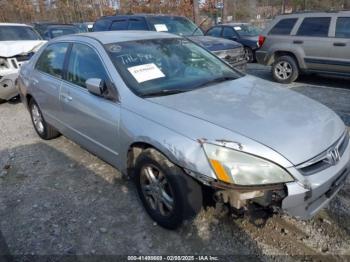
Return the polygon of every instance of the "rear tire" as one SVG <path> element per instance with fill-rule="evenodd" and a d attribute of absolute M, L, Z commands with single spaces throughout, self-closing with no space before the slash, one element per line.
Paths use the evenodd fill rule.
<path fill-rule="evenodd" d="M 143 151 L 139 156 L 136 161 L 134 177 L 139 196 L 148 214 L 154 220 L 161 226 L 168 229 L 174 229 L 181 225 L 184 220 L 192 218 L 199 212 L 202 207 L 203 199 L 202 192 L 202 188 L 199 183 L 183 172 L 183 170 L 169 161 L 165 156 L 153 148 L 150 148 Z"/>
<path fill-rule="evenodd" d="M 251 63 L 255 61 L 255 57 L 254 53 L 252 49 L 248 47 L 246 47 L 244 48 L 245 58 L 248 63 Z"/>
<path fill-rule="evenodd" d="M 29 109 L 33 125 L 36 132 L 41 138 L 45 140 L 49 140 L 58 137 L 60 134 L 55 128 L 46 122 L 42 115 L 42 113 L 38 105 L 33 98 L 29 102 Z"/>
<path fill-rule="evenodd" d="M 284 84 L 288 84 L 294 82 L 299 76 L 299 68 L 297 62 L 293 57 L 286 55 L 278 57 L 272 66 L 272 74 L 274 79 L 278 82 Z"/>

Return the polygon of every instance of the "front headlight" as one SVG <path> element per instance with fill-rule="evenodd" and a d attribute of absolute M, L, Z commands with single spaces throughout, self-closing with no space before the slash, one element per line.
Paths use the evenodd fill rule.
<path fill-rule="evenodd" d="M 246 186 L 259 185 L 263 185 L 281 183 L 290 182 L 294 180 L 289 173 L 279 166 L 273 163 L 263 159 L 241 152 L 231 149 L 211 144 L 204 143 L 203 146 L 209 161 L 218 179 L 224 182 L 233 184 Z"/>
<path fill-rule="evenodd" d="M 7 60 L 3 58 L 0 58 L 0 69 L 8 69 L 9 67 Z"/>

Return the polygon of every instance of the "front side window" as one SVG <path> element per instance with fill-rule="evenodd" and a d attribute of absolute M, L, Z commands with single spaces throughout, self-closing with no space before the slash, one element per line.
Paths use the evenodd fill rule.
<path fill-rule="evenodd" d="M 338 38 L 350 38 L 350 17 L 340 17 L 337 19 L 336 30 L 336 35 L 334 35 Z"/>
<path fill-rule="evenodd" d="M 87 79 L 93 78 L 97 78 L 107 82 L 108 77 L 103 65 L 98 55 L 93 49 L 88 46 L 81 44 L 74 44 L 70 54 L 68 67 L 67 72 L 67 80 L 72 83 L 81 87 L 86 88 L 86 84 L 85 83 Z"/>
<path fill-rule="evenodd" d="M 238 78 L 241 75 L 235 71 L 215 56 L 209 52 L 195 44 L 185 39 L 179 38 L 171 38 L 167 39 L 145 40 L 116 43 L 109 44 L 105 46 L 116 68 L 127 85 L 133 92 L 142 97 L 154 96 L 185 92 L 203 87 L 210 84 L 231 80 Z"/>
<path fill-rule="evenodd" d="M 66 53 L 69 45 L 68 43 L 58 43 L 47 46 L 40 56 L 38 60 L 36 65 L 36 69 L 43 72 L 59 78 L 62 78 L 64 62 Z"/>
<path fill-rule="evenodd" d="M 163 17 L 150 17 L 149 16 L 148 21 L 152 28 L 152 30 L 160 32 L 166 32 L 173 33 L 179 35 L 185 36 L 198 35 L 203 35 L 203 33 L 200 28 L 197 27 L 193 22 L 188 19 L 184 17 L 169 17 L 165 16 Z"/>
<path fill-rule="evenodd" d="M 328 33 L 330 25 L 331 19 L 330 17 L 315 17 L 311 18 L 305 18 L 300 26 L 298 31 L 297 34 L 299 36 L 322 37 L 328 37 Z"/>
<path fill-rule="evenodd" d="M 112 25 L 111 26 L 110 30 L 127 30 L 128 28 L 128 23 L 126 19 L 122 19 L 124 20 L 119 20 L 113 21 Z"/>
<path fill-rule="evenodd" d="M 41 38 L 38 33 L 35 32 L 31 27 L 25 26 L 0 26 L 0 41 L 10 41 L 31 40 L 41 40 Z"/>
<path fill-rule="evenodd" d="M 215 27 L 211 29 L 206 33 L 206 35 L 216 37 L 220 37 L 221 35 L 222 28 L 220 27 Z"/>
<path fill-rule="evenodd" d="M 283 19 L 278 22 L 271 30 L 269 33 L 271 35 L 290 35 L 291 32 L 294 26 L 297 21 L 297 18 L 291 18 L 289 19 Z"/>

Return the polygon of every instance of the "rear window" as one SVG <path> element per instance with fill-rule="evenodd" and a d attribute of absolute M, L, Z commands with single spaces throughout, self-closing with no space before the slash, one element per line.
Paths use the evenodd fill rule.
<path fill-rule="evenodd" d="M 111 24 L 110 30 L 127 30 L 128 28 L 128 23 L 126 19 L 121 19 L 123 20 L 117 20 L 113 21 L 112 26 Z"/>
<path fill-rule="evenodd" d="M 278 22 L 271 30 L 269 34 L 272 35 L 290 35 L 291 32 L 294 26 L 298 19 L 296 18 L 290 18 L 288 19 L 283 19 Z"/>
<path fill-rule="evenodd" d="M 297 33 L 298 36 L 323 37 L 328 37 L 329 28 L 331 20 L 331 18 L 329 17 L 314 17 L 312 18 L 305 18 L 302 23 Z"/>
<path fill-rule="evenodd" d="M 220 27 L 215 27 L 211 29 L 206 33 L 206 35 L 215 37 L 219 37 L 221 34 L 222 28 Z"/>
<path fill-rule="evenodd" d="M 334 35 L 338 38 L 350 38 L 350 17 L 340 17 L 337 19 L 336 30 L 336 35 Z"/>

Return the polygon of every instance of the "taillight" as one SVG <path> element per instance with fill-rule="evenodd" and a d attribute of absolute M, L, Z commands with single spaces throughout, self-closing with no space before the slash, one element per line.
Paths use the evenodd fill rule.
<path fill-rule="evenodd" d="M 258 46 L 261 47 L 262 47 L 264 43 L 266 38 L 264 36 L 260 35 L 259 34 L 258 42 Z"/>

